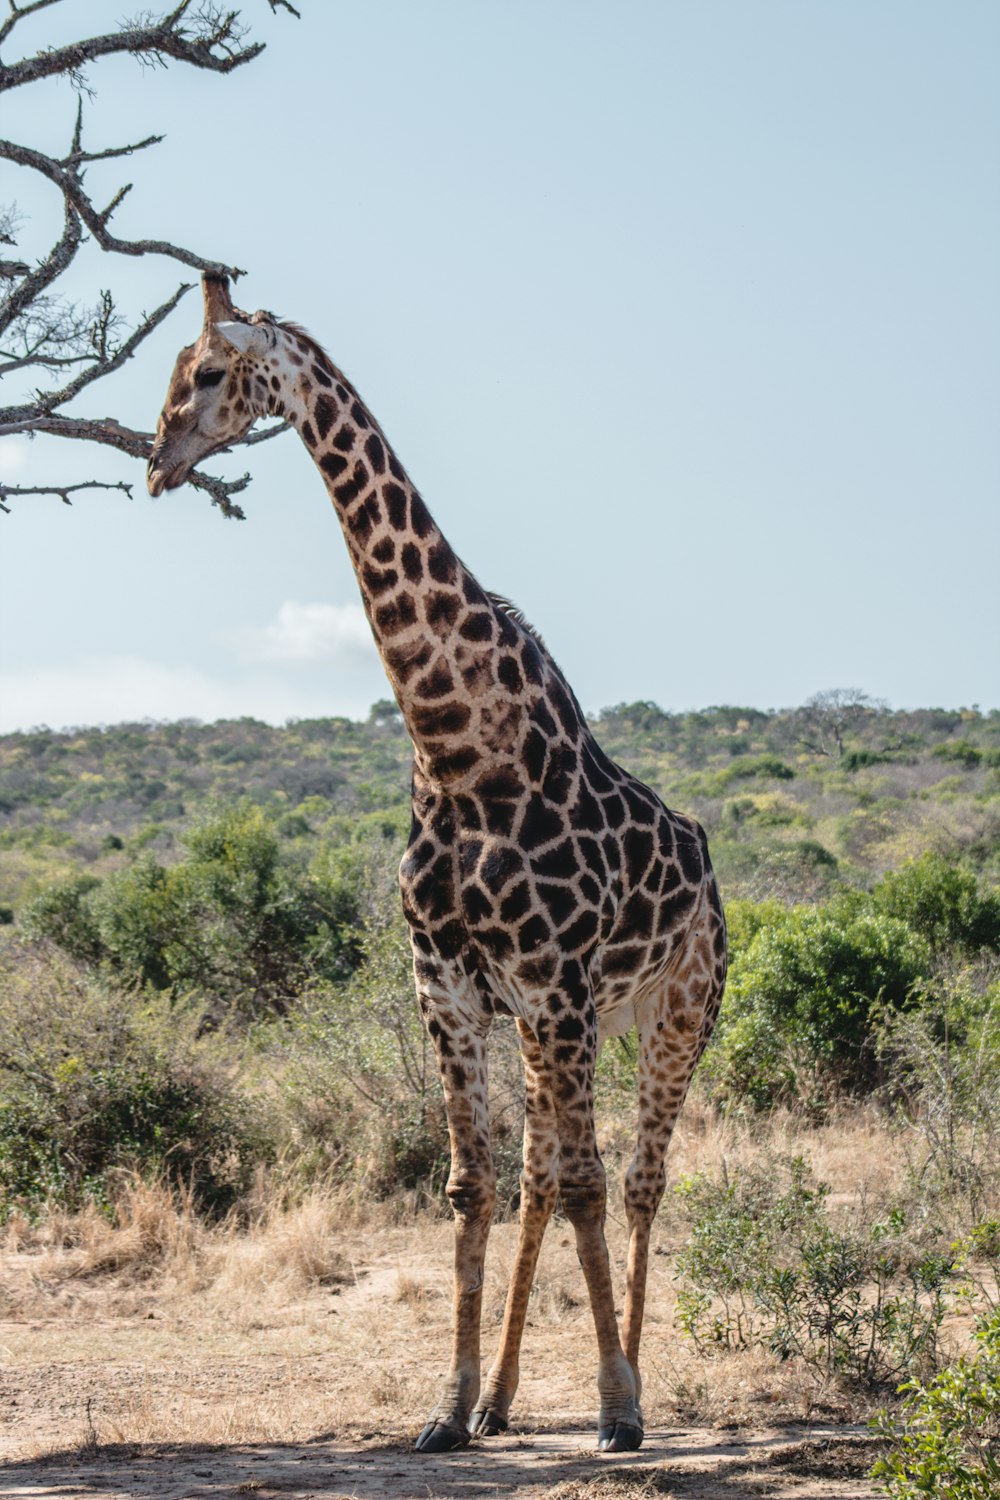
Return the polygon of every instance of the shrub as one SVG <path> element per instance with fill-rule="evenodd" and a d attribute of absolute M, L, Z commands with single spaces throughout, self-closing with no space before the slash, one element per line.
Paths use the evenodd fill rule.
<path fill-rule="evenodd" d="M 931 1365 L 937 1360 L 939 1331 L 948 1306 L 947 1292 L 956 1267 L 952 1258 L 906 1241 L 904 1215 L 897 1210 L 875 1221 L 836 1228 L 825 1213 L 826 1186 L 810 1184 L 808 1167 L 800 1157 L 777 1163 L 777 1169 L 751 1171 L 717 1184 L 701 1174 L 683 1180 L 676 1190 L 694 1219 L 691 1237 L 676 1259 L 682 1286 L 677 1300 L 679 1324 L 701 1353 L 761 1346 L 785 1359 L 795 1355 L 826 1377 L 838 1376 L 860 1388 L 876 1388 L 893 1383 L 918 1360 Z"/>
<path fill-rule="evenodd" d="M 958 763 L 967 769 L 975 769 L 982 763 L 983 753 L 981 749 L 968 740 L 961 739 L 939 745 L 931 752 L 934 756 L 944 760 Z"/>
<path fill-rule="evenodd" d="M 793 768 L 776 756 L 767 754 L 758 756 L 736 756 L 726 768 L 717 774 L 718 787 L 723 788 L 735 779 L 746 779 L 753 778 L 787 780 L 794 779 L 795 775 Z"/>
<path fill-rule="evenodd" d="M 948 1201 L 953 1211 L 960 1209 L 972 1225 L 996 1202 L 1000 1183 L 1000 982 L 995 980 L 979 990 L 976 971 L 966 970 L 940 979 L 923 992 L 919 1006 L 908 1014 L 885 1012 L 877 1019 L 876 1046 L 887 1072 L 897 1106 L 923 1148 L 913 1170 L 922 1192 Z"/>
<path fill-rule="evenodd" d="M 936 854 L 929 852 L 885 876 L 875 887 L 871 899 L 876 909 L 904 922 L 928 941 L 937 953 L 956 946 L 969 954 L 984 948 L 1000 951 L 1000 892 L 981 892 L 975 874 Z"/>
<path fill-rule="evenodd" d="M 884 752 L 866 750 L 862 749 L 846 752 L 841 758 L 839 763 L 842 770 L 851 773 L 868 766 L 891 762 L 893 757 Z"/>
<path fill-rule="evenodd" d="M 221 1056 L 211 1038 L 199 1037 L 201 1014 L 158 995 L 127 992 L 89 974 L 59 955 L 37 950 L 9 951 L 0 989 L 0 1215 L 53 1202 L 72 1208 L 89 1199 L 106 1204 L 113 1175 L 133 1169 L 187 1185 L 204 1208 L 225 1211 L 246 1182 L 254 1159 L 269 1154 L 268 1134 L 235 1084 L 231 1060 Z"/>
<path fill-rule="evenodd" d="M 284 1009 L 310 978 L 341 976 L 356 962 L 356 945 L 350 929 L 357 915 L 358 862 L 344 858 L 336 868 L 330 860 L 321 879 L 308 876 L 281 857 L 279 836 L 257 808 L 243 802 L 206 820 L 187 834 L 185 859 L 168 869 L 146 853 L 100 882 L 85 876 L 49 888 L 26 910 L 23 926 L 29 936 L 48 938 L 76 960 L 109 968 L 121 984 L 206 997 L 214 1024 L 233 1013 L 248 1021 Z"/>
<path fill-rule="evenodd" d="M 994 1500 L 1000 1492 L 1000 1308 L 979 1322 L 976 1335 L 979 1348 L 973 1358 L 960 1358 L 925 1385 L 913 1379 L 901 1388 L 907 1394 L 899 1419 L 884 1410 L 873 1425 L 888 1446 L 888 1452 L 873 1465 L 872 1474 L 892 1500 Z"/>
<path fill-rule="evenodd" d="M 870 1086 L 876 1074 L 876 1060 L 870 1044 L 872 1010 L 878 1000 L 883 1008 L 902 1009 L 910 1005 L 914 984 L 930 971 L 931 957 L 927 943 L 903 922 L 877 911 L 798 907 L 788 909 L 769 904 L 766 921 L 757 926 L 746 945 L 735 947 L 718 1037 L 706 1056 L 705 1069 L 720 1094 L 762 1105 L 788 1095 L 807 1102 L 833 1087 L 855 1092 Z"/>
<path fill-rule="evenodd" d="M 102 952 L 101 938 L 91 909 L 89 897 L 101 883 L 93 876 L 79 875 L 52 884 L 26 906 L 21 916 L 21 929 L 28 939 L 50 939 L 74 959 L 86 963 L 97 962 Z"/>

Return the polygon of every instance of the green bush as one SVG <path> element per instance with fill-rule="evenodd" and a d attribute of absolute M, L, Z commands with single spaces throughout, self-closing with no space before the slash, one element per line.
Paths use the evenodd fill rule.
<path fill-rule="evenodd" d="M 26 909 L 22 927 L 29 937 L 49 939 L 78 961 L 107 967 L 122 984 L 205 997 L 214 1023 L 234 1013 L 249 1021 L 284 1010 L 310 979 L 344 977 L 357 961 L 356 923 L 362 863 L 354 850 L 335 850 L 312 876 L 283 858 L 280 838 L 260 809 L 242 802 L 211 817 L 187 833 L 185 858 L 168 869 L 147 853 L 100 881 L 86 875 L 48 888 Z"/>
<path fill-rule="evenodd" d="M 77 875 L 50 885 L 26 907 L 21 916 L 21 930 L 28 939 L 50 939 L 74 959 L 86 963 L 94 963 L 100 958 L 102 951 L 101 938 L 90 905 L 90 896 L 101 884 L 94 876 Z"/>
<path fill-rule="evenodd" d="M 973 1358 L 960 1358 L 925 1384 L 913 1379 L 901 1388 L 907 1394 L 899 1417 L 883 1410 L 874 1426 L 889 1448 L 873 1467 L 872 1474 L 892 1500 L 995 1500 L 1000 1491 L 1000 1309 L 996 1308 L 978 1324 L 976 1335 L 979 1348 Z"/>
<path fill-rule="evenodd" d="M 985 948 L 1000 952 L 1000 895 L 997 891 L 981 892 L 975 874 L 936 854 L 930 852 L 885 875 L 875 887 L 871 899 L 876 909 L 895 919 L 903 921 L 928 941 L 937 953 L 956 947 L 969 954 Z"/>
<path fill-rule="evenodd" d="M 735 945 L 717 1039 L 705 1057 L 705 1072 L 723 1098 L 744 1098 L 760 1106 L 788 1096 L 808 1103 L 833 1087 L 856 1093 L 870 1086 L 878 1069 L 871 1038 L 871 1016 L 877 1001 L 883 1008 L 902 1009 L 911 1004 L 914 985 L 930 971 L 931 955 L 928 943 L 903 922 L 880 911 L 801 907 L 783 908 L 770 903 L 761 921 L 740 910 L 736 925 L 746 936 Z"/>
<path fill-rule="evenodd" d="M 224 1212 L 247 1183 L 255 1161 L 266 1158 L 271 1149 L 266 1129 L 234 1077 L 232 1052 L 227 1057 L 211 1038 L 200 1036 L 201 1012 L 169 1002 L 168 997 L 124 990 L 86 972 L 59 954 L 31 949 L 8 949 L 0 994 L 0 1218 L 19 1206 L 30 1209 L 53 1203 L 74 1209 L 87 1199 L 106 1204 L 112 1177 L 124 1170 L 139 1170 L 189 1185 L 203 1208 Z"/>
<path fill-rule="evenodd" d="M 893 757 L 886 753 L 861 749 L 847 752 L 840 758 L 839 765 L 841 769 L 847 772 L 853 772 L 869 766 L 891 762 Z"/>
<path fill-rule="evenodd" d="M 737 779 L 749 779 L 753 778 L 785 780 L 792 780 L 795 776 L 794 770 L 777 756 L 769 755 L 734 757 L 730 764 L 717 774 L 717 782 L 720 789 Z"/>
<path fill-rule="evenodd" d="M 876 1048 L 889 1081 L 892 1097 L 916 1144 L 911 1168 L 920 1194 L 944 1202 L 953 1221 L 958 1216 L 972 1226 L 996 1203 L 1000 1189 L 1000 980 L 984 981 L 983 971 L 974 967 L 939 977 L 922 991 L 918 1005 L 908 1013 L 885 1012 L 876 1018 Z"/>
<path fill-rule="evenodd" d="M 983 753 L 981 749 L 965 738 L 936 746 L 932 752 L 935 757 L 960 764 L 967 769 L 975 769 L 980 765 L 983 759 Z"/>
<path fill-rule="evenodd" d="M 826 1185 L 810 1183 L 808 1167 L 801 1158 L 794 1158 L 717 1183 L 701 1174 L 683 1180 L 676 1189 L 693 1221 L 691 1237 L 676 1259 L 681 1286 L 677 1301 L 679 1324 L 701 1353 L 761 1346 L 785 1359 L 795 1355 L 826 1378 L 837 1376 L 854 1386 L 871 1389 L 892 1384 L 917 1361 L 930 1365 L 937 1361 L 939 1332 L 948 1307 L 948 1292 L 956 1267 L 952 1258 L 906 1240 L 904 1215 L 896 1210 L 874 1221 L 835 1226 L 825 1212 Z"/>

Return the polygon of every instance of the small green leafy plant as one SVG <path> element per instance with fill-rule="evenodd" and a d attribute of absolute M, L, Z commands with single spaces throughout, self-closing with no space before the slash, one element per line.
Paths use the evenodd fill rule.
<path fill-rule="evenodd" d="M 853 1386 L 868 1389 L 891 1386 L 916 1365 L 931 1368 L 937 1363 L 939 1334 L 957 1267 L 954 1257 L 909 1241 L 903 1212 L 896 1210 L 873 1221 L 836 1226 L 826 1211 L 827 1186 L 811 1183 L 808 1166 L 800 1157 L 779 1162 L 777 1172 L 749 1171 L 730 1181 L 714 1182 L 702 1174 L 683 1180 L 677 1190 L 694 1219 L 690 1240 L 678 1257 L 680 1325 L 701 1353 L 764 1346 L 784 1359 L 795 1355 L 827 1377 L 838 1376 Z"/>
<path fill-rule="evenodd" d="M 899 1416 L 882 1410 L 872 1426 L 887 1443 L 887 1451 L 873 1466 L 872 1475 L 893 1500 L 995 1500 L 1000 1493 L 1000 1306 L 979 1322 L 976 1334 L 978 1349 L 972 1358 L 961 1358 L 936 1375 L 927 1385 L 913 1379 L 901 1388 L 906 1396 Z"/>

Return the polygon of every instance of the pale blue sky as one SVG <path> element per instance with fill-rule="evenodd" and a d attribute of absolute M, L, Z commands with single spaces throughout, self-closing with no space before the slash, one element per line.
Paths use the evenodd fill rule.
<path fill-rule="evenodd" d="M 115 221 L 120 235 L 160 235 L 248 268 L 236 298 L 304 322 L 361 389 L 453 544 L 487 586 L 510 594 L 542 631 L 586 708 L 643 697 L 675 710 L 717 703 L 789 706 L 826 687 L 856 686 L 896 704 L 1000 705 L 998 551 L 1000 344 L 1000 6 L 911 0 L 616 0 L 371 1 L 363 6 L 302 0 L 303 19 L 272 18 L 262 0 L 245 0 L 266 54 L 229 78 L 113 60 L 89 71 L 98 96 L 84 111 L 92 149 L 165 130 L 167 142 L 134 160 L 94 167 L 88 180 L 98 200 L 130 178 L 136 186 Z M 194 490 L 148 500 L 138 463 L 55 439 L 0 444 L 0 475 L 23 483 L 119 476 L 136 482 L 135 499 L 85 493 L 69 511 L 54 499 L 23 500 L 0 524 L 0 728 L 185 716 L 359 714 L 386 691 L 333 513 L 305 452 L 294 436 L 207 464 L 211 472 L 255 472 L 244 524 L 227 522 Z M 153 426 L 177 348 L 196 334 L 201 314 L 194 292 L 127 370 L 85 393 L 73 409 Z M 114 262 L 90 250 L 73 290 L 82 297 L 113 284 L 131 314 L 165 299 L 185 273 L 168 261 Z M 65 84 L 5 95 L 2 134 L 64 152 L 75 102 Z M 30 214 L 21 253 L 40 255 L 59 235 L 58 195 L 5 167 L 0 194 Z M 25 51 L 117 21 L 119 2 L 69 0 L 22 27 Z"/>

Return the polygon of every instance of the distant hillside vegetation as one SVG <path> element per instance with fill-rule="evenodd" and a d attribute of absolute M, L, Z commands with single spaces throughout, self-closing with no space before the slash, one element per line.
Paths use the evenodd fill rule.
<path fill-rule="evenodd" d="M 410 746 L 395 704 L 378 702 L 364 724 L 335 719 L 296 722 L 278 730 L 256 722 L 143 724 L 61 733 L 42 730 L 0 738 L 0 1217 L 94 1204 L 110 1213 L 123 1173 L 163 1176 L 193 1192 L 206 1213 L 229 1213 L 272 1167 L 303 1183 L 341 1181 L 384 1196 L 444 1182 L 449 1150 L 436 1063 L 413 996 L 412 960 L 395 877 L 409 822 Z M 650 702 L 621 705 L 598 714 L 593 727 L 605 750 L 706 825 L 728 912 L 730 974 L 716 1032 L 699 1066 L 697 1087 L 721 1108 L 751 1111 L 784 1104 L 820 1117 L 841 1099 L 864 1097 L 930 1122 L 948 1148 L 938 1162 L 941 1223 L 952 1222 L 958 1194 L 973 1225 L 1000 1191 L 1000 715 L 969 710 L 892 713 L 858 694 L 829 693 L 794 711 L 768 713 L 739 707 L 669 715 Z M 522 1099 L 511 1026 L 501 1021 L 491 1067 L 495 1147 L 508 1201 L 516 1199 Z M 635 1046 L 605 1049 L 597 1078 L 601 1095 L 634 1105 Z"/>
<path fill-rule="evenodd" d="M 593 721 L 594 733 L 610 755 L 655 788 L 669 805 L 695 814 L 705 824 L 725 895 L 819 901 L 836 882 L 864 885 L 926 850 L 959 859 L 992 880 L 1000 873 L 1000 713 L 972 709 L 890 712 L 858 696 L 825 694 L 800 710 L 773 712 L 730 706 L 674 715 L 644 701 L 603 710 Z M 408 800 L 410 745 L 394 704 L 381 701 L 363 724 L 337 718 L 298 721 L 277 729 L 251 719 L 217 722 L 141 723 L 57 733 L 44 729 L 0 737 L 0 904 L 11 913 L 54 880 L 80 874 L 102 877 L 148 851 L 166 865 L 181 857 L 181 835 L 207 813 L 245 798 L 262 809 L 288 849 L 307 861 L 320 843 L 349 841 L 351 825 L 362 815 L 383 812 L 403 821 Z"/>

